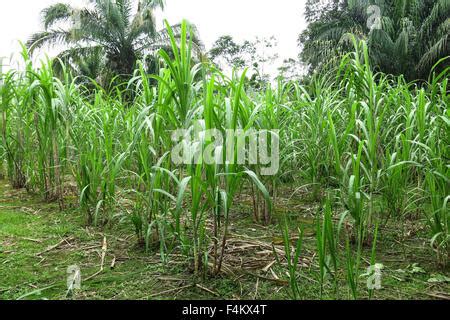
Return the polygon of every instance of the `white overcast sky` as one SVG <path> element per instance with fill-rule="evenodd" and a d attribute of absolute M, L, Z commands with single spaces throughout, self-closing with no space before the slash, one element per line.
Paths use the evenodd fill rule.
<path fill-rule="evenodd" d="M 303 15 L 306 0 L 178 0 L 166 0 L 166 7 L 164 12 L 157 14 L 158 25 L 162 27 L 162 19 L 167 19 L 171 25 L 178 23 L 184 18 L 191 22 L 196 24 L 202 39 L 208 49 L 219 36 L 229 34 L 238 40 L 248 39 L 252 40 L 257 36 L 266 37 L 275 36 L 278 40 L 278 51 L 280 59 L 297 57 L 299 50 L 297 46 L 297 36 L 306 26 Z M 41 29 L 40 20 L 40 13 L 42 9 L 52 4 L 60 2 L 70 3 L 76 6 L 84 4 L 87 0 L 0 0 L 1 4 L 0 15 L 0 57 L 10 57 L 12 53 L 19 53 L 18 40 L 26 41 L 30 34 Z"/>

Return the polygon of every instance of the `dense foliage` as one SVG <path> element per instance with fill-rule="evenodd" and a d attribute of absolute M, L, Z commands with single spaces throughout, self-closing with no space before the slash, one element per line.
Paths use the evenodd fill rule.
<path fill-rule="evenodd" d="M 25 50 L 26 71 L 10 71 L 1 75 L 1 157 L 7 177 L 16 188 L 23 187 L 65 207 L 67 186 L 75 182 L 80 214 L 86 215 L 86 221 L 99 227 L 122 222 L 133 224 L 140 243 L 150 250 L 157 248 L 164 262 L 175 252 L 181 252 L 197 275 L 221 272 L 237 192 L 246 192 L 253 198 L 253 218 L 260 223 L 277 223 L 284 235 L 292 295 L 298 297 L 298 258 L 301 253 L 301 236 L 296 247 L 292 249 L 287 218 L 277 210 L 277 190 L 288 184 L 309 191 L 320 205 L 317 215 L 317 243 L 322 285 L 326 275 L 336 276 L 338 266 L 346 268 L 349 290 L 356 299 L 362 248 L 370 243 L 375 249 L 378 227 L 391 219 L 416 219 L 416 223 L 428 226 L 430 237 L 430 250 L 436 253 L 437 262 L 446 265 L 449 248 L 449 123 L 448 69 L 432 77 L 426 87 L 418 88 L 402 79 L 371 71 L 366 43 L 353 40 L 354 51 L 344 56 L 335 71 L 315 77 L 307 87 L 290 81 L 258 93 L 247 93 L 245 75 L 228 78 L 210 64 L 192 64 L 192 41 L 188 38 L 187 26 L 183 24 L 180 46 L 170 28 L 171 54 L 161 49 L 159 55 L 163 66 L 158 75 L 147 74 L 140 63 L 128 85 L 136 93 L 132 106 L 125 107 L 121 90 L 106 92 L 99 87 L 94 93 L 87 93 L 66 70 L 63 81 L 54 76 L 51 60 L 38 69 L 33 67 Z M 276 176 L 262 177 L 260 165 L 212 164 L 191 161 L 189 165 L 176 165 L 170 160 L 176 143 L 172 138 L 172 131 L 180 128 L 193 130 L 197 125 L 204 129 L 280 130 L 281 169 Z M 215 143 L 206 135 L 196 147 L 202 150 Z M 344 260 L 338 253 L 345 238 L 347 251 Z M 236 156 L 239 144 L 235 141 L 227 151 Z M 156 88 L 149 85 L 150 79 L 158 80 Z M 230 146 L 224 141 L 222 149 Z"/>
<path fill-rule="evenodd" d="M 449 41 L 450 27 L 450 1 L 446 0 L 331 0 L 325 1 L 309 0 L 306 6 L 306 18 L 309 23 L 308 28 L 300 35 L 299 40 L 300 45 L 303 49 L 301 55 L 303 61 L 310 66 L 312 70 L 316 70 L 331 60 L 339 61 L 341 54 L 352 50 L 352 45 L 346 34 L 351 33 L 359 38 L 367 41 L 372 66 L 376 69 L 389 74 L 402 75 L 409 81 L 418 79 L 427 80 L 430 68 L 443 57 L 450 55 L 450 45 Z"/>

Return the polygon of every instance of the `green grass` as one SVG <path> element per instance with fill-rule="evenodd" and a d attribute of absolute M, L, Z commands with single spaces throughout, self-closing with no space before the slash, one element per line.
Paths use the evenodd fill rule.
<path fill-rule="evenodd" d="M 204 281 L 196 282 L 184 259 L 173 257 L 169 264 L 163 266 L 155 250 L 147 254 L 143 248 L 133 245 L 134 239 L 129 237 L 132 227 L 128 223 L 102 231 L 86 227 L 84 219 L 71 210 L 59 212 L 57 205 L 49 205 L 40 201 L 38 197 L 19 197 L 20 192 L 14 191 L 2 181 L 0 197 L 1 204 L 0 215 L 0 299 L 17 299 L 25 295 L 25 299 L 215 299 L 288 299 L 292 292 L 288 284 L 281 285 L 277 282 L 255 277 L 256 273 L 264 278 L 273 278 L 272 273 L 259 270 L 249 270 L 252 275 L 243 272 L 243 268 L 237 268 L 235 275 L 222 275 L 218 277 L 207 277 Z M 440 294 L 448 292 L 450 285 L 445 283 L 431 284 L 426 282 L 434 274 L 444 273 L 435 267 L 423 240 L 412 238 L 403 241 L 404 247 L 391 244 L 399 240 L 395 224 L 386 229 L 378 247 L 378 260 L 384 264 L 386 273 L 383 277 L 383 290 L 374 292 L 374 299 L 430 299 L 429 294 Z M 246 212 L 251 212 L 250 206 L 241 206 L 236 214 L 236 218 L 231 221 L 231 240 L 241 235 L 244 242 L 249 238 L 266 243 L 269 247 L 273 243 L 283 246 L 281 235 L 276 226 L 265 227 L 255 224 Z M 108 246 L 105 272 L 82 284 L 81 290 L 66 298 L 66 268 L 74 264 L 80 265 L 84 279 L 97 272 L 100 264 L 99 253 L 103 237 L 107 236 Z M 320 299 L 320 284 L 317 275 L 319 266 L 314 264 L 300 268 L 298 291 L 302 298 Z M 313 258 L 315 243 L 312 224 L 308 232 L 305 228 L 304 247 L 300 255 L 304 262 Z M 59 242 L 63 238 L 72 238 L 71 246 L 65 245 L 50 251 L 39 258 L 36 254 Z M 159 292 L 197 283 L 219 295 L 217 296 L 199 288 L 188 288 L 157 296 Z M 334 284 L 329 278 L 325 283 L 324 299 L 336 299 L 332 288 Z M 338 286 L 346 286 L 344 269 L 338 269 Z M 251 251 L 242 257 L 244 263 L 259 258 Z M 426 273 L 415 273 L 407 266 L 417 263 Z M 284 267 L 274 265 L 273 271 L 282 278 Z M 290 214 L 300 220 L 307 221 L 300 210 Z M 32 209 L 40 213 L 34 214 L 22 212 L 17 206 Z M 115 269 L 108 268 L 114 255 L 118 259 Z M 346 300 L 345 290 L 337 298 Z M 363 255 L 370 260 L 370 248 Z M 368 293 L 361 290 L 362 299 Z M 237 253 L 233 260 L 242 256 Z M 96 245 L 95 249 L 85 249 Z"/>

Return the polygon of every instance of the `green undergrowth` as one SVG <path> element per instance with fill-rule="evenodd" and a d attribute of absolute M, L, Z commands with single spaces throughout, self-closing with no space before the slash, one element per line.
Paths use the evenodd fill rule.
<path fill-rule="evenodd" d="M 123 223 L 102 230 L 87 227 L 77 207 L 60 212 L 56 204 L 43 203 L 38 197 L 28 195 L 23 191 L 15 191 L 3 181 L 0 186 L 0 299 L 122 299 L 145 300 L 166 299 L 289 299 L 289 286 L 281 280 L 283 271 L 276 263 L 267 271 L 242 268 L 233 274 L 223 274 L 214 278 L 208 275 L 195 278 L 180 254 L 173 253 L 165 265 L 155 251 L 147 253 L 137 245 L 129 224 Z M 423 231 L 397 225 L 393 222 L 385 228 L 379 241 L 377 259 L 383 266 L 382 289 L 375 292 L 374 299 L 443 299 L 450 288 L 444 277 L 449 275 L 448 270 L 436 269 L 435 264 Z M 314 248 L 315 244 L 314 227 L 308 206 L 304 202 L 298 201 L 303 205 L 297 206 L 291 202 L 290 209 L 277 208 L 288 212 L 291 219 L 295 218 L 305 226 L 305 236 L 301 270 L 298 280 L 302 299 L 320 299 Z M 253 222 L 248 214 L 249 206 L 242 201 L 230 226 L 230 238 L 242 241 L 239 245 L 262 243 L 278 245 L 282 240 L 275 226 L 263 227 Z M 67 268 L 72 265 L 80 266 L 82 276 L 82 287 L 71 294 L 67 294 Z M 324 299 L 348 299 L 347 289 L 343 289 L 337 296 L 326 291 Z M 244 266 L 248 262 L 258 262 L 251 249 L 248 254 L 240 257 Z M 107 245 L 103 271 L 99 273 L 101 261 L 102 245 L 105 237 Z M 340 285 L 345 288 L 345 273 L 342 269 L 338 275 Z M 361 285 L 361 298 L 367 298 Z M 370 248 L 363 255 L 369 259 Z M 228 260 L 235 260 L 231 255 Z M 114 268 L 110 268 L 114 260 Z"/>

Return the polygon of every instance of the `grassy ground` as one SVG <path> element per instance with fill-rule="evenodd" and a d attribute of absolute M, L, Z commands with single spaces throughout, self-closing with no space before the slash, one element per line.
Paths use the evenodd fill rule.
<path fill-rule="evenodd" d="M 83 219 L 75 208 L 60 213 L 56 204 L 47 204 L 23 191 L 12 190 L 6 182 L 0 180 L 0 299 L 223 299 L 289 299 L 289 288 L 286 284 L 285 271 L 275 262 L 272 245 L 278 250 L 282 248 L 275 227 L 264 227 L 254 224 L 249 217 L 247 201 L 242 198 L 240 210 L 234 213 L 235 219 L 231 229 L 231 235 L 223 275 L 213 278 L 206 276 L 203 280 L 194 281 L 192 274 L 181 256 L 173 254 L 167 264 L 163 266 L 157 253 L 146 254 L 136 243 L 131 226 L 122 223 L 113 229 L 102 230 L 86 227 Z M 443 276 L 449 276 L 449 270 L 438 269 L 422 229 L 414 228 L 415 223 L 400 225 L 389 225 L 382 231 L 377 262 L 383 263 L 382 289 L 375 292 L 374 299 L 443 299 L 449 297 L 450 284 L 442 280 Z M 305 299 L 319 299 L 317 263 L 315 257 L 313 228 L 307 228 L 299 281 Z M 66 291 L 67 268 L 72 265 L 80 266 L 83 280 L 82 289 L 69 296 Z M 284 205 L 292 216 L 307 225 L 312 225 L 311 205 L 299 203 Z M 341 272 L 339 282 L 342 288 L 336 296 L 331 289 L 326 291 L 324 299 L 347 299 L 348 295 L 345 279 L 345 270 Z M 104 262 L 104 271 L 100 272 L 103 239 L 107 239 L 107 249 Z M 366 298 L 365 279 L 361 278 L 360 293 L 362 298 Z"/>

